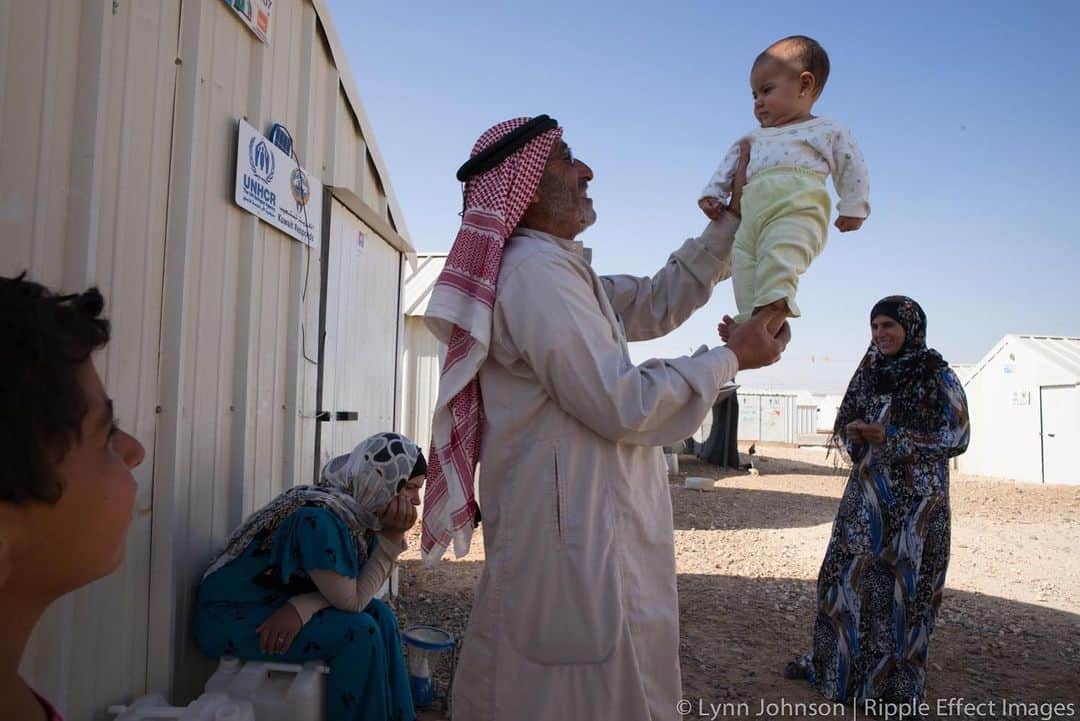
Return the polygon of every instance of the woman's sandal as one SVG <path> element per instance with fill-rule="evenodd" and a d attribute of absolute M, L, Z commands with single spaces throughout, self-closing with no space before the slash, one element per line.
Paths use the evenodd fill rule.
<path fill-rule="evenodd" d="M 794 661 L 787 664 L 783 672 L 784 678 L 793 680 L 798 679 L 807 679 L 807 670 L 805 666 L 797 661 Z"/>

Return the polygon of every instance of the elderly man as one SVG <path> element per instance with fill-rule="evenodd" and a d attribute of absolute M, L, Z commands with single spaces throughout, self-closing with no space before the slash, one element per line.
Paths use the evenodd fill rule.
<path fill-rule="evenodd" d="M 618 719 L 622 721 L 674 719 L 681 686 L 672 508 L 660 446 L 691 436 L 737 369 L 759 367 L 777 359 L 788 339 L 786 326 L 767 328 L 763 317 L 739 326 L 726 345 L 696 356 L 633 364 L 626 342 L 664 336 L 708 300 L 717 282 L 730 276 L 730 252 L 738 218 L 731 212 L 721 213 L 701 237 L 687 240 L 653 278 L 596 275 L 572 240 L 596 219 L 587 188 L 593 171 L 572 155 L 555 120 L 541 116 L 501 122 L 481 136 L 458 176 L 465 183 L 462 227 L 429 304 L 428 323 L 448 346 L 435 418 L 422 544 L 425 560 L 436 561 L 452 541 L 459 556 L 467 552 L 477 506 L 472 498 L 473 474 L 479 462 L 486 557 L 453 688 L 454 716 L 460 721 Z"/>

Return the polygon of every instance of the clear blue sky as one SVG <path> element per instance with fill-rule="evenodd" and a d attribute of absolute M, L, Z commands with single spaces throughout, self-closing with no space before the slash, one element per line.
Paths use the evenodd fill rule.
<path fill-rule="evenodd" d="M 793 33 L 817 38 L 831 55 L 832 75 L 815 111 L 851 126 L 870 165 L 872 216 L 859 233 L 831 233 L 828 247 L 801 281 L 799 301 L 804 316 L 792 322 L 794 336 L 783 361 L 768 369 L 739 374 L 743 385 L 842 391 L 868 341 L 868 310 L 879 297 L 898 292 L 917 298 L 929 315 L 929 342 L 954 363 L 976 362 L 1004 333 L 1080 334 L 1080 245 L 1077 231 L 1080 206 L 1080 56 L 1076 42 L 1080 4 L 1062 1 L 941 3 L 772 2 L 752 9 L 745 3 L 697 2 L 365 2 L 328 0 L 412 238 L 419 251 L 446 251 L 457 230 L 461 188 L 452 176 L 482 130 L 507 117 L 547 113 L 558 119 L 572 148 L 596 173 L 590 189 L 600 220 L 579 238 L 592 248 L 598 273 L 652 274 L 681 242 L 704 226 L 695 198 L 730 143 L 755 125 L 747 77 L 752 59 L 770 42 Z M 667 338 L 631 346 L 636 360 L 685 354 L 700 343 L 718 344 L 714 325 L 734 304 L 730 283 L 722 283 L 708 305 Z"/>

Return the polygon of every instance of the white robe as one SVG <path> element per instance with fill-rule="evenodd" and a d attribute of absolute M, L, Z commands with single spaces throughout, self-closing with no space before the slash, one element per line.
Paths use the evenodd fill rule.
<path fill-rule="evenodd" d="M 709 298 L 716 283 L 730 276 L 730 251 L 736 223 L 730 217 L 710 224 L 702 238 L 689 239 L 653 278 L 596 275 L 571 242 L 522 228 L 507 241 L 498 282 L 490 355 L 479 373 L 486 420 L 483 428 L 479 488 L 486 558 L 455 677 L 452 708 L 455 721 L 568 721 L 676 719 L 681 685 L 672 508 L 661 446 L 681 441 L 697 430 L 722 386 L 734 377 L 738 361 L 727 348 L 715 348 L 700 356 L 631 364 L 626 341 L 656 338 L 674 329 Z"/>

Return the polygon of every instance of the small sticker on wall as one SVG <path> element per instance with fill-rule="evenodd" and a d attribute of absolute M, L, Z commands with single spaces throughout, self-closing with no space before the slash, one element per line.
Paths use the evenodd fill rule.
<path fill-rule="evenodd" d="M 356 251 L 357 255 L 362 255 L 364 251 L 366 242 L 365 234 L 361 231 L 357 231 L 356 246 Z"/>

